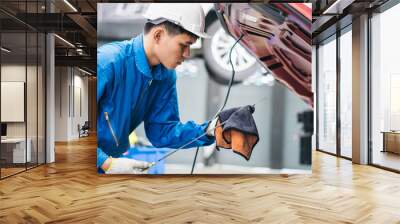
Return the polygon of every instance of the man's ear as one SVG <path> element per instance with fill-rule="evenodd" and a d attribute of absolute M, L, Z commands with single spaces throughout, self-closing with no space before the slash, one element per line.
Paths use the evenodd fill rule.
<path fill-rule="evenodd" d="M 154 30 L 153 34 L 153 38 L 156 43 L 159 43 L 160 39 L 161 41 L 162 34 L 163 36 L 165 32 L 163 28 L 161 27 L 156 27 Z"/>

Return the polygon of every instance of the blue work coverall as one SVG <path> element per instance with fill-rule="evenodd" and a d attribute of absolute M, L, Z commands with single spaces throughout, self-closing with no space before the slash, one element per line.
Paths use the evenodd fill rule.
<path fill-rule="evenodd" d="M 155 147 L 172 148 L 178 148 L 205 133 L 208 122 L 199 125 L 191 121 L 182 124 L 179 117 L 176 87 L 176 74 L 174 69 L 170 70 L 160 64 L 151 68 L 148 63 L 143 44 L 143 34 L 129 40 L 102 45 L 97 51 L 97 103 L 98 107 L 97 130 L 98 147 L 97 152 L 97 167 L 99 168 L 109 156 L 120 157 L 129 147 L 129 135 L 143 120 L 147 138 Z M 184 148 L 209 145 L 213 143 L 215 139 L 206 135 Z"/>

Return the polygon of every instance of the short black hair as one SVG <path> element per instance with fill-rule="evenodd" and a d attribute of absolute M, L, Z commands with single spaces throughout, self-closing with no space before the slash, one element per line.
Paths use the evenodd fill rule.
<path fill-rule="evenodd" d="M 169 35 L 175 36 L 176 35 L 182 34 L 186 34 L 194 38 L 194 39 L 198 39 L 198 36 L 173 23 L 169 21 L 165 21 L 158 24 L 155 24 L 150 21 L 147 21 L 144 26 L 144 34 L 147 34 L 152 28 L 160 26 L 164 26 Z"/>

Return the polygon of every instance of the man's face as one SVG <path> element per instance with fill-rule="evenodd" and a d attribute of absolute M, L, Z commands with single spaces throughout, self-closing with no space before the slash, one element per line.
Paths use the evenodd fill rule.
<path fill-rule="evenodd" d="M 190 45 L 194 43 L 197 39 L 185 34 L 181 34 L 173 36 L 165 32 L 160 39 L 158 43 L 157 50 L 157 55 L 160 61 L 163 65 L 169 69 L 174 69 L 190 56 Z"/>

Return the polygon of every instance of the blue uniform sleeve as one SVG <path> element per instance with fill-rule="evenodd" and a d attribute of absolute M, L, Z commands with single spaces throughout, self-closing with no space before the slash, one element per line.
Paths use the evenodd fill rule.
<path fill-rule="evenodd" d="M 178 107 L 176 88 L 175 72 L 173 78 L 166 83 L 166 87 L 157 98 L 157 102 L 153 103 L 153 105 L 146 116 L 144 123 L 145 126 L 146 136 L 155 147 L 179 148 L 199 136 L 204 134 L 207 128 L 208 122 L 201 124 L 197 124 L 193 121 L 189 121 L 185 123 L 180 122 Z M 216 138 L 205 135 L 196 141 L 185 147 L 186 148 L 190 148 L 198 146 L 204 146 L 212 144 Z"/>
<path fill-rule="evenodd" d="M 104 152 L 101 148 L 97 148 L 97 168 L 100 168 L 105 161 L 109 156 L 105 153 Z"/>
<path fill-rule="evenodd" d="M 108 74 L 105 74 L 105 70 L 101 68 L 100 69 L 98 65 L 98 70 L 97 89 L 97 104 L 98 104 L 105 90 L 105 88 L 107 85 L 107 80 Z M 97 168 L 100 168 L 105 161 L 108 157 L 108 156 L 101 148 L 97 148 Z"/>
<path fill-rule="evenodd" d="M 107 56 L 106 51 L 107 50 L 99 50 L 97 56 L 97 61 L 98 59 L 97 66 L 97 103 L 99 103 L 107 88 L 110 88 L 110 82 L 112 81 L 111 77 L 113 76 L 112 64 L 110 61 L 106 61 Z"/>
<path fill-rule="evenodd" d="M 97 63 L 97 105 L 101 101 L 102 97 L 106 90 L 110 88 L 110 81 L 113 81 L 109 78 L 113 75 L 112 73 L 111 64 L 107 58 L 108 57 L 106 48 L 103 47 L 98 50 L 97 55 L 98 62 Z M 105 161 L 108 157 L 108 156 L 101 148 L 97 148 L 97 168 L 100 168 Z"/>
<path fill-rule="evenodd" d="M 106 88 L 108 79 L 107 78 L 108 75 L 105 73 L 110 73 L 110 69 L 108 69 L 98 68 L 97 87 L 97 102 L 98 104 L 100 100 L 103 95 Z"/>

